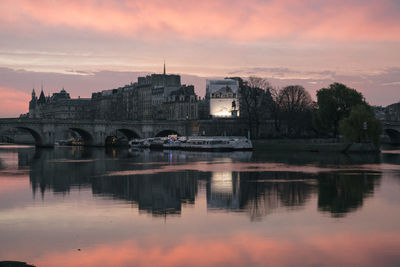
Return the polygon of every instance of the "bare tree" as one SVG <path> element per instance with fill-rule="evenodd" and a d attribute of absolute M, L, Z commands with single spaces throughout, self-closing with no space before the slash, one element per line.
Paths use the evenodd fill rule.
<path fill-rule="evenodd" d="M 253 138 L 259 138 L 260 126 L 261 122 L 268 112 L 268 106 L 272 100 L 269 91 L 271 87 L 267 80 L 259 77 L 252 76 L 245 82 L 244 82 L 240 88 L 241 110 L 241 117 L 245 118 Z"/>
<path fill-rule="evenodd" d="M 276 132 L 280 133 L 281 121 L 281 101 L 279 93 L 279 91 L 277 88 L 271 87 L 269 90 L 271 97 L 272 100 L 269 106 L 268 107 L 271 114 L 272 119 L 274 120 L 274 124 Z"/>
<path fill-rule="evenodd" d="M 313 106 L 313 102 L 309 93 L 302 86 L 298 85 L 293 85 L 284 87 L 280 90 L 277 97 L 277 101 L 279 104 L 281 119 L 285 120 L 287 126 L 288 134 L 291 135 L 298 135 L 301 130 L 310 122 L 311 124 L 311 110 Z"/>

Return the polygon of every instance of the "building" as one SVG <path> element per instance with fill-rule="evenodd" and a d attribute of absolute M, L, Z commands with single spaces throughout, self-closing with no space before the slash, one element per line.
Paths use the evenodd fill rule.
<path fill-rule="evenodd" d="M 400 121 L 400 102 L 389 105 L 389 106 L 386 107 L 385 112 L 385 120 L 392 121 Z"/>
<path fill-rule="evenodd" d="M 206 87 L 206 98 L 209 102 L 209 111 L 210 116 L 215 117 L 221 117 L 230 118 L 239 116 L 240 111 L 239 102 L 239 81 L 232 79 L 226 78 L 222 80 L 207 80 Z"/>
<path fill-rule="evenodd" d="M 148 75 L 144 77 L 139 77 L 137 82 L 126 85 L 115 89 L 105 90 L 93 93 L 91 98 L 83 98 L 71 99 L 70 95 L 63 89 L 59 92 L 45 98 L 43 88 L 38 99 L 35 90 L 32 91 L 32 98 L 29 104 L 29 114 L 23 115 L 32 118 L 65 119 L 80 120 L 85 119 L 123 121 L 130 120 L 198 119 L 198 112 L 197 97 L 192 86 L 181 85 L 181 79 L 180 75 L 167 75 L 164 67 L 164 73 Z M 171 114 L 172 110 L 176 110 L 177 114 Z"/>
<path fill-rule="evenodd" d="M 59 93 L 55 93 L 50 97 L 45 97 L 44 93 L 42 88 L 39 99 L 36 96 L 34 88 L 32 94 L 32 98 L 29 104 L 29 112 L 26 117 L 33 118 L 60 119 L 91 119 L 90 99 L 85 99 L 81 98 L 75 99 L 71 99 L 69 94 L 63 89 Z"/>
<path fill-rule="evenodd" d="M 43 107 L 41 117 L 48 119 L 66 119 L 81 120 L 92 119 L 91 115 L 90 100 L 89 98 L 80 98 L 76 99 L 66 99 L 54 101 L 50 101 L 48 104 Z"/>
<path fill-rule="evenodd" d="M 198 100 L 197 96 L 194 91 L 194 86 L 190 85 L 190 86 L 183 85 L 178 90 L 171 92 L 170 96 L 165 99 L 164 106 L 164 112 L 167 120 L 192 120 L 198 118 Z"/>

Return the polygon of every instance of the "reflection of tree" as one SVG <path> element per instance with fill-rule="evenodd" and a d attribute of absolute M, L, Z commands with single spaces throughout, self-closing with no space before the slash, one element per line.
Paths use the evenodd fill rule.
<path fill-rule="evenodd" d="M 209 208 L 230 210 L 237 211 L 248 211 L 252 220 L 256 220 L 271 213 L 279 207 L 299 207 L 304 205 L 312 192 L 313 186 L 306 181 L 310 178 L 300 173 L 280 173 L 266 172 L 262 173 L 256 172 L 247 172 L 245 173 L 233 173 L 230 191 L 225 187 L 218 187 L 210 181 L 207 186 L 207 203 Z"/>
<path fill-rule="evenodd" d="M 347 213 L 355 210 L 361 207 L 365 198 L 373 194 L 375 184 L 379 181 L 380 176 L 368 174 L 364 173 L 364 174 L 357 173 L 351 174 L 342 174 L 328 173 L 330 174 L 321 175 L 318 179 L 318 206 L 319 210 L 331 212 L 332 216 L 337 217 L 342 217 Z"/>
<path fill-rule="evenodd" d="M 283 205 L 289 207 L 299 207 L 304 205 L 310 196 L 312 189 L 312 185 L 306 181 L 289 181 L 284 183 L 277 184 L 277 190 L 279 194 L 280 199 Z"/>
<path fill-rule="evenodd" d="M 301 173 L 278 173 L 270 172 L 268 173 L 253 173 L 242 180 L 241 188 L 242 196 L 242 205 L 247 208 L 251 218 L 256 219 L 269 214 L 279 207 L 288 207 L 292 208 L 304 206 L 306 202 L 309 198 L 314 187 L 306 181 L 311 177 Z"/>
<path fill-rule="evenodd" d="M 81 187 L 92 188 L 93 194 L 119 199 L 137 204 L 139 210 L 157 215 L 180 214 L 182 203 L 193 204 L 197 193 L 199 180 L 206 180 L 207 208 L 228 211 L 243 211 L 248 212 L 251 219 L 256 220 L 273 212 L 279 208 L 299 208 L 304 206 L 312 194 L 318 190 L 318 208 L 322 211 L 328 211 L 334 216 L 341 216 L 362 206 L 364 198 L 373 193 L 375 183 L 379 180 L 379 176 L 366 173 L 341 174 L 335 173 L 324 173 L 311 175 L 303 173 L 285 172 L 230 172 L 229 170 L 211 173 L 207 172 L 189 171 L 158 173 L 143 175 L 115 176 L 104 176 L 109 172 L 115 171 L 152 169 L 158 168 L 160 163 L 165 164 L 167 158 L 171 159 L 170 154 L 157 153 L 139 154 L 130 154 L 125 150 L 106 153 L 102 150 L 93 150 L 89 153 L 83 149 L 64 149 L 44 150 L 39 153 L 30 152 L 19 154 L 19 166 L 30 166 L 30 182 L 34 193 L 50 191 L 58 193 L 68 193 L 72 187 Z M 374 156 L 370 159 L 345 157 L 331 158 L 322 160 L 324 165 L 351 165 L 355 162 L 361 161 L 374 163 L 379 162 Z M 289 165 L 295 163 L 299 165 L 306 164 L 307 154 L 300 154 L 291 158 L 286 156 Z M 200 160 L 195 154 L 188 154 L 187 157 L 173 157 L 180 163 L 186 163 Z M 274 162 L 269 158 L 261 158 L 256 154 L 255 161 L 266 162 Z M 278 162 L 285 158 L 277 156 L 273 159 Z M 308 158 L 308 162 L 317 162 L 317 158 Z M 324 155 L 313 153 L 319 157 L 324 158 Z M 209 159 L 213 156 L 207 155 Z"/>

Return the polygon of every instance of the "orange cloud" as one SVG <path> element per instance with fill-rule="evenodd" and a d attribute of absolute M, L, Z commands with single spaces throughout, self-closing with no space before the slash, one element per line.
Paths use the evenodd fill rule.
<path fill-rule="evenodd" d="M 57 1 L 43 0 L 39 1 L 27 0 L 3 0 L 0 6 L 0 20 L 5 27 L 16 25 L 23 29 L 38 26 L 56 27 L 64 26 L 83 30 L 87 29 L 107 33 L 117 33 L 128 36 L 149 38 L 155 36 L 167 37 L 172 34 L 186 39 L 207 38 L 217 38 L 241 41 L 290 38 L 302 38 L 314 40 L 324 39 L 346 41 L 353 40 L 388 41 L 400 41 L 400 26 L 398 19 L 399 8 L 395 0 L 369 1 L 317 1 L 279 0 L 263 1 L 256 0 L 242 1 L 221 0 L 217 1 L 212 0 L 196 1 L 192 0 L 184 1 L 173 0 L 103 1 L 88 0 L 84 1 L 72 0 Z"/>
<path fill-rule="evenodd" d="M 14 117 L 18 116 L 22 113 L 28 113 L 28 106 L 30 98 L 29 94 L 19 91 L 13 88 L 4 87 L 0 87 L 0 105 L 1 117 Z"/>
<path fill-rule="evenodd" d="M 332 234 L 321 236 L 313 236 L 298 240 L 267 238 L 252 234 L 242 233 L 226 239 L 215 239 L 187 238 L 178 244 L 163 246 L 161 240 L 154 240 L 154 244 L 140 245 L 144 243 L 136 241 L 130 241 L 114 244 L 102 245 L 80 251 L 71 251 L 63 253 L 50 253 L 31 261 L 40 267 L 53 266 L 117 266 L 190 266 L 194 267 L 201 266 L 307 266 L 315 265 L 320 266 L 370 266 L 395 265 L 400 262 L 400 257 L 397 252 L 400 244 L 400 233 L 381 233 L 363 234 L 351 233 L 336 235 Z"/>

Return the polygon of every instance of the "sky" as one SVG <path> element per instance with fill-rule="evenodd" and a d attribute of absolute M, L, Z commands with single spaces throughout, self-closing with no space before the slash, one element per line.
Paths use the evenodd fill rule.
<path fill-rule="evenodd" d="M 207 78 L 221 78 L 229 76 L 240 76 L 244 78 L 254 75 L 266 78 L 273 86 L 280 87 L 296 84 L 303 85 L 315 99 L 315 91 L 334 82 L 341 82 L 361 92 L 370 104 L 384 106 L 400 101 L 400 0 L 327 0 L 323 1 L 307 0 L 185 0 L 113 0 L 1 0 L 0 8 L 0 117 L 14 117 L 27 112 L 32 87 L 40 92 L 42 84 L 46 95 L 59 91 L 64 87 L 74 97 L 90 97 L 92 92 L 115 88 L 136 81 L 137 77 L 149 73 L 162 73 L 164 59 L 169 73 L 181 74 L 183 83 L 194 84 L 198 94 L 203 97 Z"/>

